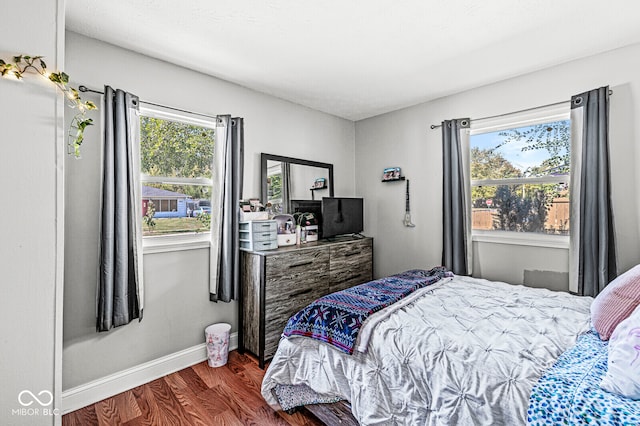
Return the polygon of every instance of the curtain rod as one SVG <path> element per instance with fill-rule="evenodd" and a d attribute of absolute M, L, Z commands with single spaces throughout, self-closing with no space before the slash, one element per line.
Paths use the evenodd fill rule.
<path fill-rule="evenodd" d="M 218 117 L 205 114 L 187 110 L 182 109 L 164 105 L 151 102 L 145 101 L 140 100 L 140 103 L 155 106 L 172 110 L 200 116 L 215 119 Z M 77 89 L 81 92 L 90 92 L 102 95 L 104 95 L 104 92 L 92 89 L 89 88 L 81 84 Z"/>
<path fill-rule="evenodd" d="M 477 119 L 470 119 L 471 122 L 479 120 L 483 120 L 503 117 L 524 112 L 535 110 L 541 108 L 557 106 L 571 101 L 570 100 L 564 101 L 549 104 L 530 108 L 520 110 L 512 112 L 485 117 Z M 436 125 L 432 124 L 429 128 L 433 130 L 442 126 L 440 123 Z M 613 92 L 610 88 L 609 95 L 613 95 Z"/>

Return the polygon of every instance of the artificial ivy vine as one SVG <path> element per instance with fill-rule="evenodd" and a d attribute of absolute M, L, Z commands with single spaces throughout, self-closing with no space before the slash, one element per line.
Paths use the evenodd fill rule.
<path fill-rule="evenodd" d="M 86 127 L 93 124 L 93 120 L 86 117 L 87 111 L 94 110 L 98 108 L 92 101 L 83 101 L 80 97 L 79 92 L 75 89 L 68 86 L 69 76 L 63 72 L 55 72 L 49 73 L 42 56 L 33 56 L 21 55 L 19 56 L 14 56 L 12 62 L 6 62 L 0 58 L 0 76 L 4 77 L 8 76 L 12 76 L 19 80 L 23 78 L 23 74 L 30 69 L 34 71 L 55 84 L 58 88 L 66 97 L 68 106 L 72 108 L 77 108 L 78 112 L 72 120 L 68 134 L 69 153 L 73 153 L 76 158 L 80 158 L 80 147 L 84 139 L 84 131 Z"/>

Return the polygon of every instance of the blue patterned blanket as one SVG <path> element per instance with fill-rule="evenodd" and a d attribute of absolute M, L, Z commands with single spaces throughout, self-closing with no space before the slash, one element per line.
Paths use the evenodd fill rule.
<path fill-rule="evenodd" d="M 527 425 L 580 425 L 584 424 L 605 425 L 640 425 L 640 401 L 636 401 L 602 390 L 599 385 L 607 370 L 608 342 L 601 341 L 594 329 L 578 337 L 576 345 L 561 355 L 556 362 L 540 379 L 531 392 L 527 417 Z"/>
<path fill-rule="evenodd" d="M 290 318 L 284 330 L 284 335 L 288 337 L 293 335 L 310 337 L 330 344 L 344 352 L 352 355 L 357 338 L 358 333 L 364 321 L 372 314 L 398 301 L 419 289 L 432 284 L 442 279 L 454 275 L 443 267 L 437 267 L 430 270 L 412 270 L 388 277 L 376 280 L 321 297 Z"/>

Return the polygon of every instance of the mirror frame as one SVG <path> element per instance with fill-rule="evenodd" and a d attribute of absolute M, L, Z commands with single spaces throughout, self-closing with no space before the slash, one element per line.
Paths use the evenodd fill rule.
<path fill-rule="evenodd" d="M 334 197 L 334 187 L 333 164 L 295 158 L 270 154 L 265 153 L 261 153 L 261 200 L 264 204 L 268 198 L 267 177 L 267 163 L 270 159 L 271 161 L 286 162 L 292 164 L 296 164 L 320 168 L 324 168 L 328 169 L 329 189 L 329 196 Z"/>

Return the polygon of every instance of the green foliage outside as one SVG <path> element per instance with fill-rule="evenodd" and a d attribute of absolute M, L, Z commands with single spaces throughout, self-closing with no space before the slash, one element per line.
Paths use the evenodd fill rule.
<path fill-rule="evenodd" d="M 200 222 L 201 226 L 201 229 L 198 229 L 198 231 L 203 230 L 209 230 L 211 225 L 211 215 L 208 213 L 203 213 L 199 215 L 195 218 Z"/>
<path fill-rule="evenodd" d="M 501 133 L 505 138 L 503 144 L 496 147 L 496 149 L 503 145 L 517 141 L 524 141 L 527 145 L 521 149 L 523 152 L 543 149 L 547 150 L 549 154 L 549 158 L 543 161 L 541 165 L 527 169 L 523 174 L 527 177 L 531 177 L 544 176 L 550 174 L 568 174 L 570 170 L 570 141 L 571 133 L 569 120 L 564 120 L 551 123 L 540 124 L 528 127 L 523 130 L 519 129 L 512 129 Z"/>
<path fill-rule="evenodd" d="M 147 208 L 146 214 L 143 217 L 143 221 L 147 228 L 151 233 L 153 232 L 157 224 L 154 218 L 155 212 L 155 207 L 153 202 L 149 201 Z"/>
<path fill-rule="evenodd" d="M 522 129 L 513 129 L 499 133 L 503 138 L 501 143 L 491 149 L 480 149 L 476 147 L 471 149 L 471 180 L 537 177 L 551 175 L 564 175 L 570 172 L 570 122 L 566 120 L 532 126 Z M 522 232 L 565 232 L 569 229 L 546 229 L 547 214 L 554 199 L 569 196 L 565 184 L 551 184 L 499 185 L 476 186 L 472 187 L 472 208 L 492 208 L 493 216 L 493 229 Z M 521 151 L 528 151 L 546 149 L 550 156 L 539 165 L 520 170 L 508 161 L 497 149 L 505 145 L 516 141 L 525 143 Z"/>
<path fill-rule="evenodd" d="M 152 176 L 187 178 L 212 178 L 213 159 L 215 136 L 215 130 L 195 125 L 142 116 L 140 122 L 141 173 Z M 205 213 L 195 217 L 161 218 L 154 217 L 155 207 L 151 201 L 143 218 L 144 236 L 206 231 L 210 229 L 211 215 Z M 211 205 L 211 186 L 180 184 L 144 183 L 145 186 L 158 188 L 187 195 L 195 201 L 201 200 L 201 205 Z"/>
<path fill-rule="evenodd" d="M 141 150 L 141 173 L 153 176 L 195 178 L 212 178 L 214 138 L 215 130 L 193 125 L 143 116 L 140 120 Z M 145 185 L 182 193 L 196 199 L 210 199 L 210 188 L 205 186 L 185 185 L 146 184 Z"/>
<path fill-rule="evenodd" d="M 495 179 L 521 177 L 521 171 L 504 158 L 502 154 L 496 152 L 488 149 L 484 150 L 475 147 L 471 149 L 471 180 Z M 476 200 L 480 203 L 487 199 L 495 197 L 496 193 L 496 186 L 474 186 L 472 189 L 472 200 Z M 482 204 L 478 205 L 474 203 L 474 207 L 487 207 Z"/>
<path fill-rule="evenodd" d="M 494 197 L 494 202 L 497 209 L 493 216 L 493 229 L 522 232 L 545 232 L 545 223 L 548 209 L 552 199 L 547 197 L 541 185 L 532 185 L 533 189 L 530 189 L 526 195 L 522 196 L 517 192 L 521 190 L 521 185 L 513 186 L 501 185 L 496 187 L 496 193 Z"/>
<path fill-rule="evenodd" d="M 194 232 L 204 232 L 209 230 L 210 224 L 208 223 L 204 224 L 198 217 L 181 217 L 177 218 L 155 218 L 155 226 L 151 228 L 145 224 L 143 227 L 143 236 L 157 236 L 171 234 Z"/>
<path fill-rule="evenodd" d="M 268 178 L 268 194 L 269 200 L 276 200 L 282 198 L 282 172 L 277 174 L 271 175 Z"/>

